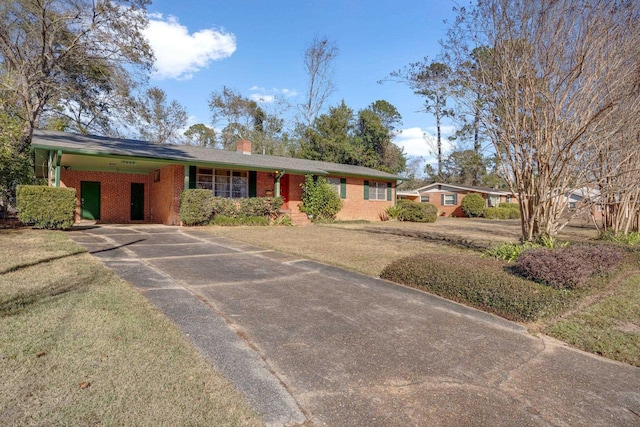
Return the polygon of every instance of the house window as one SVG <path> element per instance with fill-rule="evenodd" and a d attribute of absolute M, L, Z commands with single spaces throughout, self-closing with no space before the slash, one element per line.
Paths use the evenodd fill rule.
<path fill-rule="evenodd" d="M 498 207 L 500 202 L 500 197 L 498 196 L 489 196 L 488 199 L 488 206 L 491 207 Z"/>
<path fill-rule="evenodd" d="M 430 202 L 429 195 L 427 194 L 425 195 L 420 195 L 420 202 L 423 203 L 428 203 Z"/>
<path fill-rule="evenodd" d="M 457 203 L 457 195 L 455 194 L 444 194 L 443 197 L 443 201 L 442 205 L 445 206 L 455 206 Z"/>
<path fill-rule="evenodd" d="M 246 171 L 240 171 L 216 169 L 214 179 L 214 196 L 230 198 L 244 198 L 248 197 L 248 175 Z"/>
<path fill-rule="evenodd" d="M 229 198 L 244 198 L 248 197 L 248 175 L 247 171 L 238 171 L 221 169 L 205 168 L 198 168 L 196 176 L 196 188 L 212 190 L 215 196 Z"/>
<path fill-rule="evenodd" d="M 329 177 L 330 178 L 326 178 L 327 183 L 336 193 L 336 194 L 340 195 L 340 186 L 341 182 L 339 178 Z"/>
<path fill-rule="evenodd" d="M 387 188 L 388 186 L 386 182 L 370 182 L 369 187 L 369 200 L 387 200 Z"/>
<path fill-rule="evenodd" d="M 196 189 L 204 189 L 213 190 L 213 168 L 198 168 L 196 176 Z"/>
<path fill-rule="evenodd" d="M 511 197 L 512 196 L 508 195 L 506 197 L 506 203 L 510 203 L 512 202 Z"/>
<path fill-rule="evenodd" d="M 570 201 L 568 204 L 569 209 L 576 209 L 576 202 L 574 201 Z"/>

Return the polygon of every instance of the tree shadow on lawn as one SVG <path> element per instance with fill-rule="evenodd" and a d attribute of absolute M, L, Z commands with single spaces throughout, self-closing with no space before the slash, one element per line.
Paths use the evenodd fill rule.
<path fill-rule="evenodd" d="M 61 283 L 55 283 L 42 288 L 26 292 L 22 292 L 0 302 L 0 318 L 5 317 L 18 315 L 27 311 L 32 307 L 73 291 L 80 289 L 80 283 L 65 284 Z"/>

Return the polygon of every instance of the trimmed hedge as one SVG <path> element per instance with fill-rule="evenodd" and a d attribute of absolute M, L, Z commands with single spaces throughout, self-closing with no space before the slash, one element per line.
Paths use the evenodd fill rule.
<path fill-rule="evenodd" d="M 461 207 L 464 213 L 469 217 L 479 217 L 483 215 L 483 211 L 485 207 L 486 203 L 485 199 L 481 195 L 477 193 L 470 193 L 465 195 L 461 202 Z"/>
<path fill-rule="evenodd" d="M 212 218 L 210 222 L 211 225 L 224 226 L 269 226 L 269 218 L 264 216 L 245 216 L 231 217 L 227 216 L 217 215 Z"/>
<path fill-rule="evenodd" d="M 181 195 L 180 214 L 180 219 L 183 224 L 188 226 L 208 224 L 212 215 L 213 205 L 213 195 L 210 190 L 200 189 L 189 189 L 183 191 Z"/>
<path fill-rule="evenodd" d="M 502 207 L 487 207 L 489 208 L 484 208 L 482 216 L 487 219 L 498 219 L 503 220 L 514 219 L 518 219 L 520 216 L 519 210 L 517 211 L 510 208 Z"/>
<path fill-rule="evenodd" d="M 43 186 L 27 185 L 17 186 L 16 201 L 18 212 L 18 219 L 25 224 L 31 225 L 35 228 L 50 229 L 68 229 L 72 227 L 75 221 L 76 195 L 75 189 Z"/>
<path fill-rule="evenodd" d="M 438 212 L 437 207 L 430 203 L 421 203 L 408 200 L 399 200 L 393 212 L 387 211 L 389 213 L 393 213 L 394 217 L 399 221 L 418 222 L 432 223 L 437 220 Z"/>
<path fill-rule="evenodd" d="M 559 312 L 571 306 L 577 300 L 577 295 L 570 291 L 554 289 L 513 275 L 505 271 L 505 263 L 493 259 L 483 258 L 474 254 L 422 254 L 401 259 L 392 263 L 383 270 L 381 277 L 385 279 L 427 291 L 446 298 L 497 314 L 505 318 L 517 321 L 533 321 Z"/>
<path fill-rule="evenodd" d="M 513 267 L 515 273 L 525 278 L 546 284 L 557 289 L 582 289 L 587 287 L 591 278 L 608 274 L 616 268 L 623 261 L 623 255 L 620 250 L 610 245 L 576 245 L 557 249 L 541 248 L 529 250 L 518 257 Z"/>
<path fill-rule="evenodd" d="M 211 190 L 199 189 L 189 189 L 183 191 L 181 197 L 180 218 L 183 224 L 188 225 L 201 225 L 212 223 L 212 219 L 217 217 L 236 218 L 259 217 L 265 217 L 267 224 L 271 218 L 276 218 L 283 203 L 282 198 L 278 197 L 270 198 L 270 197 L 234 199 L 218 197 L 214 197 Z M 219 222 L 229 222 L 222 218 Z"/>

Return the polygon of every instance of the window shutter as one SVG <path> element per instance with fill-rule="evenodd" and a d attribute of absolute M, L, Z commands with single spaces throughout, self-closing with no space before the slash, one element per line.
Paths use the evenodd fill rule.
<path fill-rule="evenodd" d="M 340 181 L 340 196 L 342 199 L 346 199 L 346 178 L 341 178 Z"/>
<path fill-rule="evenodd" d="M 392 185 L 389 181 L 387 184 L 387 201 L 392 201 Z"/>
<path fill-rule="evenodd" d="M 248 174 L 249 183 L 248 181 L 249 189 L 248 187 L 249 197 L 256 197 L 257 195 L 257 172 L 255 171 L 249 171 Z"/>
<path fill-rule="evenodd" d="M 443 194 L 441 194 L 441 206 L 444 206 L 445 204 L 445 195 Z"/>
<path fill-rule="evenodd" d="M 364 181 L 364 200 L 369 200 L 369 181 Z"/>
<path fill-rule="evenodd" d="M 188 188 L 191 189 L 195 189 L 196 187 L 196 166 L 189 166 L 189 177 Z"/>
<path fill-rule="evenodd" d="M 453 200 L 453 204 L 456 205 L 458 204 L 457 200 L 458 196 L 458 194 L 454 194 Z"/>

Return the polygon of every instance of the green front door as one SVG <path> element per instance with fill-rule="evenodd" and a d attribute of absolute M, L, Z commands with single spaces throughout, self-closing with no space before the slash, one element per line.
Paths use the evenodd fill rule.
<path fill-rule="evenodd" d="M 100 182 L 81 181 L 81 218 L 91 220 L 100 220 Z"/>
<path fill-rule="evenodd" d="M 144 220 L 144 183 L 131 183 L 131 203 L 130 220 Z"/>

